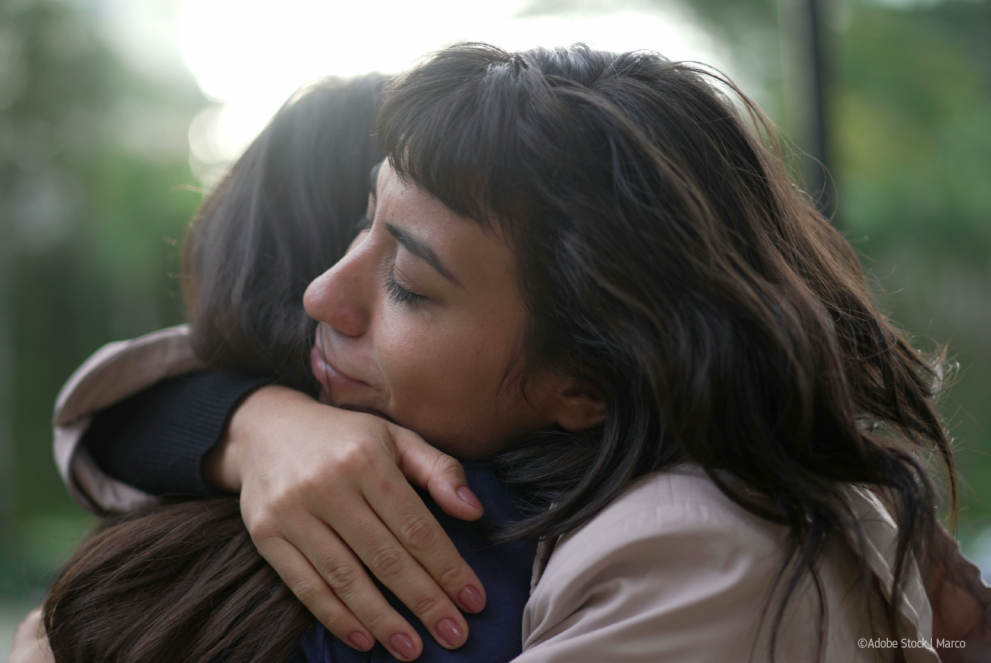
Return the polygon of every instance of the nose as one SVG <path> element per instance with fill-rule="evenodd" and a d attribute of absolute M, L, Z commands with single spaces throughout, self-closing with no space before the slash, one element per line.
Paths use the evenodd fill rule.
<path fill-rule="evenodd" d="M 370 268 L 372 255 L 358 247 L 353 249 L 333 267 L 315 279 L 307 288 L 303 300 L 305 311 L 315 320 L 326 323 L 342 334 L 353 337 L 363 335 L 367 329 L 374 292 L 374 268 Z"/>

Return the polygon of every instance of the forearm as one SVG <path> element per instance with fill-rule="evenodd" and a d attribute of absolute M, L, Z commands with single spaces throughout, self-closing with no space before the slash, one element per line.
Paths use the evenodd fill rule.
<path fill-rule="evenodd" d="M 242 486 L 242 462 L 252 453 L 247 449 L 253 433 L 261 429 L 263 424 L 279 424 L 281 416 L 295 405 L 310 406 L 317 404 L 311 397 L 293 389 L 276 385 L 269 385 L 262 388 L 248 389 L 234 404 L 223 426 L 218 430 L 214 425 L 210 433 L 218 435 L 208 447 L 202 447 L 202 474 L 207 485 L 215 489 L 239 494 Z"/>
<path fill-rule="evenodd" d="M 167 379 L 97 413 L 81 442 L 106 474 L 152 494 L 175 494 L 208 495 L 217 492 L 203 477 L 204 458 L 221 441 L 228 422 L 240 402 L 254 390 L 269 383 L 268 378 L 217 371 L 206 371 Z"/>

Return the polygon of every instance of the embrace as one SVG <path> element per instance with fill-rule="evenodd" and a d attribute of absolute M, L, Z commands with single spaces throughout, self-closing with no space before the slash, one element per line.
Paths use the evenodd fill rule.
<path fill-rule="evenodd" d="M 108 519 L 62 569 L 43 608 L 43 626 L 56 661 L 470 661 L 474 662 L 979 661 L 991 656 L 991 594 L 937 519 L 935 477 L 943 476 L 956 509 L 956 469 L 946 432 L 932 402 L 943 377 L 941 357 L 920 354 L 878 308 L 852 248 L 793 183 L 762 111 L 724 77 L 647 52 L 613 54 L 580 46 L 510 53 L 482 44 L 462 44 L 434 54 L 395 80 L 322 81 L 291 98 L 206 201 L 186 240 L 184 260 L 190 325 L 101 349 L 67 383 L 56 410 L 56 461 L 75 499 Z M 964 647 L 902 646 L 902 642 L 964 642 Z M 886 649 L 858 647 L 861 641 L 893 643 Z"/>

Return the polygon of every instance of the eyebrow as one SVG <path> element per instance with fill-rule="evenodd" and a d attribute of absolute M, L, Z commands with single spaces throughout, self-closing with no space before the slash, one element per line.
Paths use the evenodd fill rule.
<path fill-rule="evenodd" d="M 458 286 L 464 288 L 463 284 L 445 267 L 431 247 L 421 240 L 413 236 L 405 230 L 387 222 L 385 226 L 387 230 L 406 250 L 422 259 L 448 280 Z"/>

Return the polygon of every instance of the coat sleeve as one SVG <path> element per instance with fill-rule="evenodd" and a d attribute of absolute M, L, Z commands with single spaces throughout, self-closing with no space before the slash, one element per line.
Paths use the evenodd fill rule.
<path fill-rule="evenodd" d="M 94 413 L 122 400 L 163 379 L 202 369 L 203 365 L 192 350 L 186 325 L 167 329 L 131 340 L 108 344 L 95 353 L 72 375 L 59 393 L 54 412 L 54 451 L 57 467 L 73 499 L 85 509 L 99 514 L 130 509 L 151 499 L 150 495 L 105 474 L 80 442 L 92 421 Z"/>
<path fill-rule="evenodd" d="M 202 470 L 206 456 L 222 439 L 230 418 L 243 398 L 255 389 L 272 383 L 272 376 L 251 375 L 231 371 L 208 370 L 164 379 L 97 413 L 79 444 L 106 474 L 153 495 L 213 496 L 223 494 L 208 484 Z"/>

